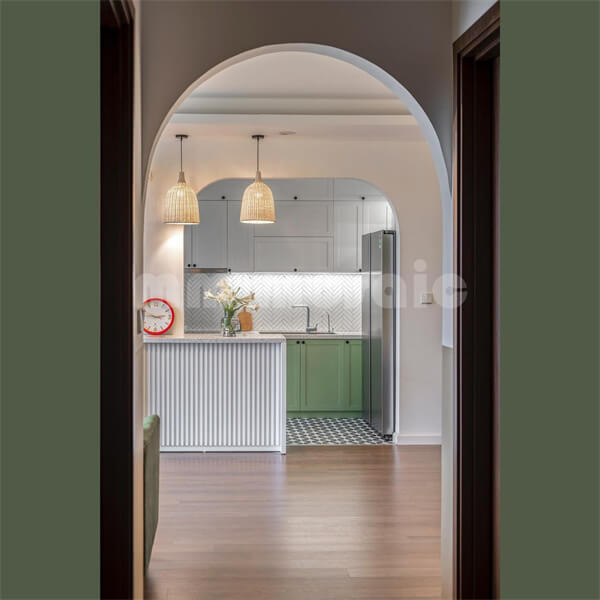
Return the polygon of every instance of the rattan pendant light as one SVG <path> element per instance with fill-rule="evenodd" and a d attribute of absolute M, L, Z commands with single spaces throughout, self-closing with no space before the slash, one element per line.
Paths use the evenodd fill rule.
<path fill-rule="evenodd" d="M 166 198 L 164 217 L 164 223 L 171 224 L 196 224 L 200 223 L 199 209 L 198 200 L 195 192 L 186 182 L 182 164 L 182 142 L 189 136 L 182 134 L 178 134 L 175 136 L 180 142 L 180 170 L 177 184 L 169 189 Z"/>
<path fill-rule="evenodd" d="M 246 188 L 243 195 L 241 207 L 240 219 L 241 223 L 256 224 L 275 223 L 275 217 L 274 198 L 271 190 L 262 180 L 261 173 L 259 167 L 259 144 L 264 135 L 253 135 L 252 138 L 256 139 L 257 147 L 257 165 L 255 181 Z"/>

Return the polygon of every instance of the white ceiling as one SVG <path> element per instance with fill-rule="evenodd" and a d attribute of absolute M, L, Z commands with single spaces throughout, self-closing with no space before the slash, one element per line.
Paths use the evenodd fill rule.
<path fill-rule="evenodd" d="M 303 52 L 283 52 L 255 57 L 226 68 L 200 85 L 178 108 L 170 123 L 169 135 L 174 127 L 183 133 L 192 126 L 196 137 L 248 137 L 255 132 L 271 136 L 286 130 L 296 132 L 295 137 L 349 140 L 383 140 L 414 141 L 424 139 L 415 119 L 400 100 L 386 87 L 370 75 L 354 66 L 334 58 Z"/>
<path fill-rule="evenodd" d="M 280 52 L 251 58 L 227 68 L 209 79 L 193 92 L 193 96 L 268 97 L 320 98 L 322 97 L 341 98 L 383 98 L 394 99 L 395 97 L 385 86 L 360 69 L 341 60 L 308 52 Z"/>

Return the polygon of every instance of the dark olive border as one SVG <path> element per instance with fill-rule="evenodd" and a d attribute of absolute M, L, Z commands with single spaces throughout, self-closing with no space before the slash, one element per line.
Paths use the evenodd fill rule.
<path fill-rule="evenodd" d="M 0 1 L 1 152 L 0 161 L 1 225 L 1 308 L 0 377 L 1 501 L 0 594 L 3 598 L 70 599 L 97 598 L 99 593 L 99 444 L 100 286 L 99 267 L 100 153 L 99 142 L 100 112 L 98 3 L 93 0 L 80 2 L 24 1 Z"/>
<path fill-rule="evenodd" d="M 599 72 L 599 3 L 595 1 L 547 1 L 503 0 L 501 7 L 502 38 L 501 77 L 501 388 L 500 586 L 502 598 L 590 599 L 599 597 L 600 532 L 599 461 L 599 290 Z"/>

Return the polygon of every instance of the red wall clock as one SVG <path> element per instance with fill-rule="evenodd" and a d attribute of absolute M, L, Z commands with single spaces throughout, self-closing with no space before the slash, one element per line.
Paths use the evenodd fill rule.
<path fill-rule="evenodd" d="M 162 335 L 172 327 L 174 320 L 174 311 L 172 307 L 166 300 L 159 298 L 149 298 L 144 303 L 144 332 L 151 335 Z"/>

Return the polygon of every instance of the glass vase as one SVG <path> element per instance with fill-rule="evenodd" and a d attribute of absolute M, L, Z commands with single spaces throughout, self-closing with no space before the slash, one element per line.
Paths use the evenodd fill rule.
<path fill-rule="evenodd" d="M 221 328 L 223 337 L 236 337 L 235 327 L 235 323 L 236 319 L 234 319 L 235 311 L 232 311 L 224 309 L 224 315 L 221 321 Z"/>

